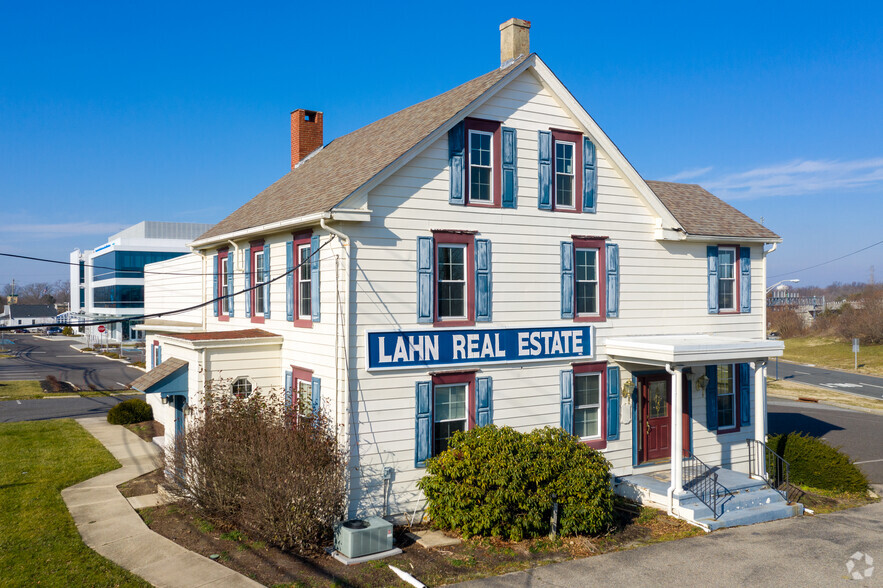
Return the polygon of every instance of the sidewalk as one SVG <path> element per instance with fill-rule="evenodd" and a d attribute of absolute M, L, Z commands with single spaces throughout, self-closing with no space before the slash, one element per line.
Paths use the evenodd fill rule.
<path fill-rule="evenodd" d="M 127 500 L 121 495 L 115 486 L 155 469 L 159 451 L 157 447 L 144 441 L 123 427 L 108 424 L 103 416 L 76 420 L 108 449 L 123 467 L 62 490 L 62 496 L 85 543 L 100 554 L 156 586 L 185 588 L 205 586 L 257 587 L 261 585 L 220 564 L 186 549 L 152 531 L 146 526 Z"/>
<path fill-rule="evenodd" d="M 808 516 L 716 531 L 708 535 L 556 564 L 501 576 L 459 584 L 466 587 L 652 586 L 727 586 L 740 587 L 753 585 L 804 586 L 883 586 L 883 502 L 825 515 Z M 846 564 L 858 552 L 871 556 L 876 568 L 870 577 L 859 581 L 850 579 Z M 863 572 L 869 568 L 864 557 L 860 556 L 853 560 L 853 571 Z"/>

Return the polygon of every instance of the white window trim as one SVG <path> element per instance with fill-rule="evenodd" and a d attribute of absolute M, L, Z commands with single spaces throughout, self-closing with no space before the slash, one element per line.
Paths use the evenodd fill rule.
<path fill-rule="evenodd" d="M 456 280 L 442 280 L 440 271 L 437 263 L 436 272 L 437 276 L 435 285 L 437 289 L 436 300 L 436 314 L 438 321 L 459 320 L 466 320 L 469 315 L 469 292 L 470 282 L 468 273 L 469 267 L 467 257 L 469 249 L 467 244 L 459 243 L 440 243 L 436 246 L 438 251 L 444 248 L 459 249 L 463 249 L 463 278 L 462 282 L 464 286 L 463 291 L 463 307 L 464 313 L 461 315 L 442 316 L 440 308 L 441 304 L 441 284 L 446 283 L 459 283 L 462 281 Z"/>
<path fill-rule="evenodd" d="M 576 427 L 576 415 L 578 410 L 583 410 L 597 408 L 598 424 L 598 435 L 589 437 L 580 437 L 581 440 L 599 440 L 603 438 L 604 431 L 602 431 L 603 420 L 601 412 L 602 408 L 602 380 L 600 372 L 586 372 L 573 375 L 573 426 Z M 576 405 L 576 379 L 583 377 L 593 377 L 597 378 L 598 384 L 598 404 Z"/>
<path fill-rule="evenodd" d="M 256 387 L 252 379 L 246 376 L 237 376 L 231 383 L 231 392 L 235 397 L 236 393 L 236 386 L 238 382 L 243 381 L 247 382 L 251 389 L 243 398 L 247 398 L 255 392 Z"/>
<path fill-rule="evenodd" d="M 555 167 L 554 182 L 554 190 L 555 208 L 565 210 L 575 210 L 577 201 L 576 186 L 577 173 L 576 166 L 576 143 L 568 141 L 553 141 Z M 557 145 L 569 145 L 572 147 L 571 160 L 571 166 L 574 172 L 570 174 L 557 171 Z M 566 205 L 558 203 L 558 175 L 568 176 L 572 178 L 571 187 L 571 195 L 572 201 L 570 205 Z"/>
<path fill-rule="evenodd" d="M 601 294 L 600 257 L 601 254 L 599 248 L 587 247 L 574 247 L 573 276 L 574 285 L 573 290 L 574 296 L 573 309 L 575 317 L 596 317 L 600 316 L 601 301 L 600 298 Z M 593 251 L 595 254 L 595 278 L 594 282 L 587 280 L 578 280 L 577 261 L 579 251 Z M 580 283 L 594 283 L 595 287 L 595 297 L 596 311 L 591 313 L 582 313 L 578 312 L 578 292 Z"/>
<path fill-rule="evenodd" d="M 469 430 L 470 402 L 470 383 L 465 381 L 460 383 L 442 384 L 437 384 L 432 386 L 432 443 L 431 452 L 434 458 L 436 456 L 435 449 L 436 440 L 435 427 L 437 423 L 455 422 L 464 421 L 464 432 Z M 437 393 L 438 389 L 453 388 L 462 386 L 465 390 L 464 407 L 464 417 L 461 419 L 450 419 L 438 420 L 436 417 L 436 403 Z"/>
<path fill-rule="evenodd" d="M 739 426 L 738 418 L 739 414 L 737 403 L 737 372 L 735 364 L 721 364 L 718 369 L 718 389 L 717 394 L 718 432 L 726 432 L 735 431 Z M 732 408 L 732 424 L 725 426 L 721 426 L 721 414 L 719 401 L 721 396 L 731 396 L 732 400 L 731 404 Z M 728 366 L 730 373 L 730 392 L 724 395 L 720 394 L 720 367 Z"/>
<path fill-rule="evenodd" d="M 298 274 L 297 286 L 298 290 L 297 295 L 297 299 L 296 318 L 300 320 L 312 320 L 312 305 L 314 301 L 312 299 L 312 281 L 311 262 L 310 257 L 312 253 L 310 244 L 298 245 L 297 252 L 297 256 L 300 266 L 297 270 Z M 303 284 L 308 284 L 310 287 L 310 307 L 309 312 L 305 314 L 301 312 L 303 302 L 304 298 L 303 293 Z M 303 273 L 305 269 L 310 270 L 310 277 L 307 281 L 303 279 Z M 303 253 L 306 249 L 308 253 Z"/>
<path fill-rule="evenodd" d="M 723 278 L 722 264 L 719 264 L 718 271 L 718 301 L 719 311 L 726 311 L 733 312 L 737 311 L 737 272 L 739 271 L 738 262 L 738 252 L 736 247 L 726 246 L 721 246 L 718 250 L 718 260 L 722 252 L 729 251 L 733 253 L 732 278 Z M 732 293 L 732 306 L 724 307 L 721 303 L 721 284 L 725 281 L 732 282 L 733 286 Z"/>
<path fill-rule="evenodd" d="M 266 302 L 264 299 L 264 287 L 257 286 L 266 280 L 266 271 L 264 266 L 266 261 L 265 252 L 262 250 L 255 252 L 254 260 L 254 273 L 255 279 L 253 284 L 255 305 L 254 314 L 259 315 L 265 314 L 266 310 Z M 260 258 L 260 264 L 257 262 Z"/>
<path fill-rule="evenodd" d="M 494 134 L 490 132 L 470 129 L 468 133 L 469 137 L 467 148 L 469 153 L 469 165 L 467 181 L 469 188 L 469 201 L 484 204 L 494 204 L 494 147 Z M 472 193 L 471 184 L 472 168 L 475 167 L 490 170 L 489 178 L 490 179 L 488 199 L 474 199 Z M 490 163 L 486 166 L 473 163 L 471 155 L 471 149 L 472 135 L 484 135 L 490 137 L 489 150 Z"/>

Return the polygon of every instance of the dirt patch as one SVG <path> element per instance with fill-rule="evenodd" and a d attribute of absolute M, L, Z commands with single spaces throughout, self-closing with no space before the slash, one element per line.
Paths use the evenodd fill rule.
<path fill-rule="evenodd" d="M 153 438 L 163 436 L 165 435 L 164 425 L 157 421 L 153 420 L 139 423 L 123 425 L 129 430 L 136 434 L 143 440 L 148 442 L 152 442 Z"/>
<path fill-rule="evenodd" d="M 875 498 L 868 494 L 849 492 L 836 492 L 806 487 L 792 486 L 788 496 L 794 496 L 796 500 L 817 514 L 832 512 L 866 505 L 877 502 L 880 498 Z"/>
<path fill-rule="evenodd" d="M 454 546 L 437 549 L 426 549 L 417 545 L 405 534 L 410 528 L 395 527 L 394 544 L 404 551 L 401 555 L 353 566 L 345 566 L 327 555 L 300 556 L 271 547 L 221 523 L 204 518 L 183 503 L 138 511 L 151 529 L 191 550 L 206 556 L 217 554 L 220 563 L 268 586 L 295 584 L 299 586 L 407 586 L 387 566 L 391 564 L 413 575 L 428 586 L 439 585 L 496 575 L 586 556 L 636 547 L 640 545 L 701 534 L 701 530 L 652 509 L 631 508 L 627 511 L 618 511 L 618 527 L 604 537 L 546 538 L 513 542 L 490 538 L 472 538 Z"/>
<path fill-rule="evenodd" d="M 121 494 L 127 498 L 157 493 L 159 485 L 163 483 L 165 479 L 162 468 L 158 469 L 126 482 L 117 486 Z"/>
<path fill-rule="evenodd" d="M 40 381 L 40 385 L 43 392 L 47 394 L 73 394 L 77 393 L 78 389 L 68 382 L 60 381 L 55 377 L 50 375 L 45 379 Z"/>

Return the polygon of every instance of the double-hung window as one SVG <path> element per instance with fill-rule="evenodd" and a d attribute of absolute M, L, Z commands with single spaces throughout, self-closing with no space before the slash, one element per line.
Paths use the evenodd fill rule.
<path fill-rule="evenodd" d="M 298 246 L 298 262 L 300 265 L 298 269 L 298 305 L 297 309 L 298 319 L 305 320 L 311 320 L 312 310 L 311 289 L 311 246 L 308 244 Z"/>
<path fill-rule="evenodd" d="M 469 199 L 471 203 L 480 203 L 493 204 L 493 134 L 484 131 L 470 130 L 468 135 L 469 147 Z"/>
<path fill-rule="evenodd" d="M 572 241 L 566 241 L 561 243 L 562 318 L 571 318 L 576 321 L 584 321 L 588 322 L 605 320 L 607 315 L 606 310 L 608 280 L 618 280 L 618 272 L 608 276 L 607 258 L 610 254 L 609 250 L 612 246 L 606 243 L 606 237 L 588 237 L 572 236 Z M 619 289 L 613 288 L 614 303 Z"/>
<path fill-rule="evenodd" d="M 571 369 L 560 372 L 561 402 L 561 427 L 567 432 L 577 437 L 584 443 L 596 449 L 605 449 L 608 439 L 618 439 L 619 401 L 619 368 L 607 366 L 603 361 L 594 363 L 574 364 Z"/>
<path fill-rule="evenodd" d="M 253 286 L 254 300 L 254 311 L 255 315 L 261 315 L 265 314 L 267 301 L 265 299 L 265 288 L 261 285 L 267 280 L 267 276 L 264 250 L 254 252 L 254 274 L 255 278 Z"/>
<path fill-rule="evenodd" d="M 733 364 L 726 364 L 717 366 L 717 407 L 718 431 L 733 429 L 737 427 L 737 414 L 736 373 Z"/>
<path fill-rule="evenodd" d="M 572 132 L 552 130 L 553 182 L 553 209 L 558 210 L 577 212 L 582 212 L 583 159 L 582 148 L 583 139 L 581 134 Z"/>
<path fill-rule="evenodd" d="M 462 319 L 467 319 L 467 290 L 466 267 L 467 245 L 445 243 L 438 245 L 438 296 L 437 315 L 439 320 Z"/>
<path fill-rule="evenodd" d="M 313 257 L 313 238 L 311 233 L 295 234 L 290 247 L 290 270 L 292 274 L 290 285 L 291 293 L 289 317 L 295 326 L 304 327 L 311 327 L 314 319 L 313 305 L 319 301 L 313 300 L 316 288 L 313 282 L 317 278 L 313 274 L 318 273 L 317 266 Z"/>
<path fill-rule="evenodd" d="M 461 383 L 457 384 L 439 385 L 434 387 L 433 434 L 434 442 L 433 455 L 437 455 L 447 449 L 450 440 L 457 431 L 465 431 L 467 427 L 467 405 L 468 383 Z"/>
<path fill-rule="evenodd" d="M 219 303 L 220 312 L 219 316 L 224 317 L 229 317 L 230 298 L 229 297 L 230 286 L 229 281 L 229 265 L 230 259 L 228 251 L 219 253 L 219 266 L 218 270 L 219 280 L 219 290 L 216 294 L 217 297 L 223 297 Z"/>
<path fill-rule="evenodd" d="M 576 316 L 597 316 L 599 312 L 599 290 L 598 267 L 599 249 L 593 248 L 576 248 L 575 253 L 575 292 Z"/>
<path fill-rule="evenodd" d="M 737 256 L 735 247 L 720 247 L 718 253 L 718 302 L 719 310 L 724 312 L 737 310 L 736 301 L 736 285 Z"/>
<path fill-rule="evenodd" d="M 599 439 L 601 435 L 601 372 L 593 373 L 574 373 L 574 410 L 573 433 L 582 439 Z"/>

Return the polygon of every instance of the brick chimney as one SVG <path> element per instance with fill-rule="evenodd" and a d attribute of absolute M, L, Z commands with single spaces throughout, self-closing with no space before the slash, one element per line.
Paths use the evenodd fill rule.
<path fill-rule="evenodd" d="M 521 55 L 529 55 L 530 51 L 529 42 L 529 31 L 531 24 L 529 21 L 516 18 L 512 18 L 500 25 L 501 39 L 501 67 L 508 61 L 516 59 Z"/>
<path fill-rule="evenodd" d="M 291 112 L 291 168 L 294 169 L 296 165 L 314 151 L 323 146 L 323 112 L 300 109 Z"/>

